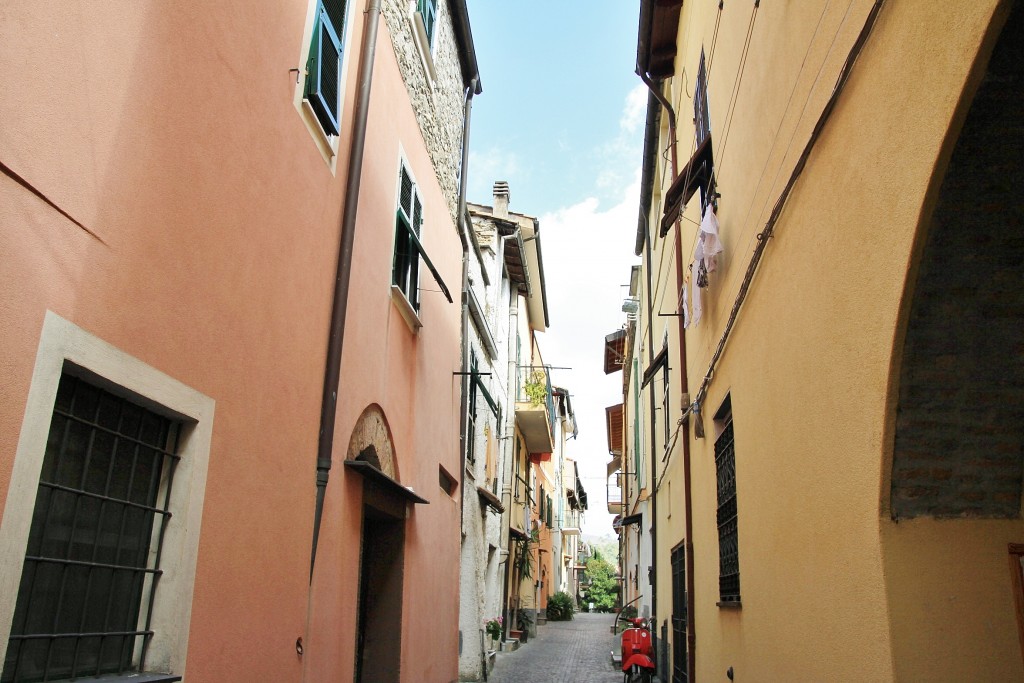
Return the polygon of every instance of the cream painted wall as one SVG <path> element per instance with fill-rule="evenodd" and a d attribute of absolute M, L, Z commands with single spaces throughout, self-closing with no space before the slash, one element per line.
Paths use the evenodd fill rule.
<path fill-rule="evenodd" d="M 933 522 L 893 525 L 881 511 L 885 463 L 891 450 L 892 366 L 908 266 L 934 170 L 996 1 L 939 6 L 922 2 L 886 2 L 851 79 L 788 202 L 712 380 L 702 412 L 707 438 L 692 440 L 698 678 L 717 679 L 731 666 L 741 680 L 1019 680 L 1023 673 L 1010 596 L 1006 544 L 1021 535 L 1020 523 Z M 689 391 L 695 394 L 724 328 L 757 237 L 823 106 L 872 3 L 858 0 L 848 7 L 828 3 L 764 4 L 757 10 L 745 72 L 734 102 L 731 96 L 753 7 L 725 3 L 708 83 L 720 201 L 719 217 L 725 250 L 704 294 L 704 320 L 687 332 Z M 719 609 L 713 414 L 730 394 L 735 427 L 742 610 Z M 676 74 L 671 84 L 680 122 L 680 164 L 685 163 L 693 133 L 690 98 L 702 46 L 709 51 L 718 15 L 715 3 L 683 4 Z M 672 518 L 660 499 L 658 514 L 658 620 L 669 619 L 671 602 L 669 552 L 682 536 L 681 456 L 674 452 L 665 475 L 673 490 Z M 664 294 L 675 289 L 674 273 L 656 250 L 654 272 L 662 275 L 654 309 L 668 312 Z M 688 264 L 693 250 L 699 202 L 692 201 L 683 221 L 683 251 Z"/>

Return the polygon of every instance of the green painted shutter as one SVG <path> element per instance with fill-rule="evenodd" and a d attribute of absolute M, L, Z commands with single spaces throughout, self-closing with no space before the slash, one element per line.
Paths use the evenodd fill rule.
<path fill-rule="evenodd" d="M 307 68 L 304 96 L 309 102 L 325 132 L 331 135 L 339 135 L 340 101 L 340 67 L 342 50 L 341 37 L 343 35 L 344 1 L 334 0 L 330 4 L 333 10 L 329 11 L 326 2 L 320 2 L 317 8 Z M 337 21 L 333 18 L 332 13 L 338 17 Z"/>

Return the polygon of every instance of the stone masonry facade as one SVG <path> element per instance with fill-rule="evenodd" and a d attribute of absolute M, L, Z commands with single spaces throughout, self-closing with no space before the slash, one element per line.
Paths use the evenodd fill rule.
<path fill-rule="evenodd" d="M 438 1 L 432 61 L 436 78 L 431 78 L 414 35 L 416 0 L 383 0 L 382 10 L 402 75 L 427 149 L 431 157 L 440 186 L 448 202 L 449 213 L 456 222 L 463 125 L 463 97 L 462 74 L 451 14 L 447 3 L 442 0 Z"/>

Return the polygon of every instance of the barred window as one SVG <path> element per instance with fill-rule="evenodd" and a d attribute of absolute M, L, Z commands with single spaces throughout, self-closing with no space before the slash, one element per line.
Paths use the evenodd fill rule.
<path fill-rule="evenodd" d="M 688 679 L 687 632 L 688 612 L 686 588 L 685 542 L 681 542 L 671 552 L 672 584 L 672 652 L 673 666 L 672 683 L 685 683 Z"/>
<path fill-rule="evenodd" d="M 146 654 L 153 635 L 151 620 L 155 593 L 161 574 L 159 564 L 161 545 L 170 514 L 171 487 L 177 462 L 178 423 L 66 372 L 60 379 L 40 476 L 25 558 L 2 675 L 2 683 L 29 682 L 145 670 Z M 158 680 L 177 681 L 181 677 L 169 675 Z"/>
<path fill-rule="evenodd" d="M 737 495 L 736 484 L 735 450 L 731 402 L 728 397 L 716 416 L 716 423 L 722 428 L 715 442 L 715 455 L 717 478 L 717 498 L 718 502 L 717 519 L 719 542 L 720 572 L 720 602 L 740 604 L 740 579 L 738 553 Z"/>

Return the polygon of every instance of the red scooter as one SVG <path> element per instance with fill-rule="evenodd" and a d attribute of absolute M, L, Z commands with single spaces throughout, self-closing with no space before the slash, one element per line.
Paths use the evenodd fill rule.
<path fill-rule="evenodd" d="M 624 683 L 651 683 L 656 671 L 652 640 L 648 622 L 642 618 L 619 618 L 631 625 L 621 635 L 622 670 L 624 674 Z"/>

